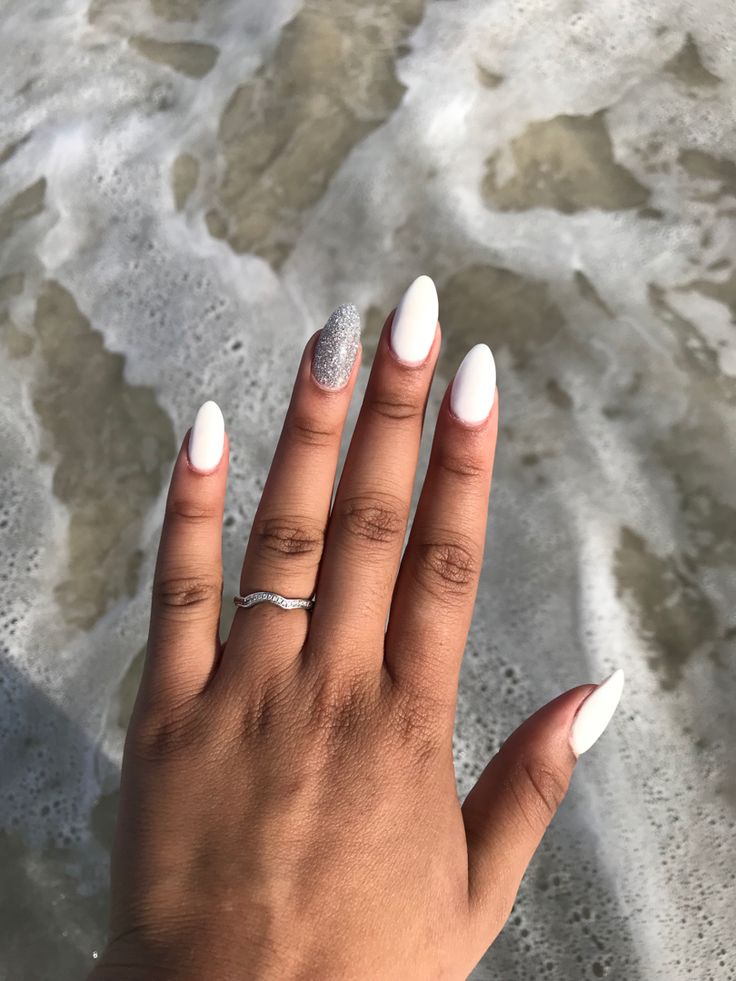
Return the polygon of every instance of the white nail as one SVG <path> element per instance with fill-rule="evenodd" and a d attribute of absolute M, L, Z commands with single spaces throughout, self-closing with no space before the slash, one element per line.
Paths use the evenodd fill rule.
<path fill-rule="evenodd" d="M 577 757 L 587 751 L 600 737 L 608 725 L 619 703 L 624 685 L 624 673 L 622 669 L 618 669 L 587 696 L 578 710 L 570 731 L 570 743 Z"/>
<path fill-rule="evenodd" d="M 457 371 L 452 386 L 450 401 L 450 407 L 453 414 L 466 423 L 478 423 L 487 418 L 493 405 L 495 396 L 496 378 L 495 362 L 490 348 L 485 344 L 476 344 L 466 355 Z"/>
<path fill-rule="evenodd" d="M 436 288 L 432 278 L 422 274 L 412 282 L 405 292 L 398 305 L 392 323 L 390 339 L 391 347 L 395 355 L 403 361 L 416 364 L 423 362 L 429 354 L 435 336 L 438 317 L 438 297 Z"/>
<path fill-rule="evenodd" d="M 198 410 L 190 435 L 188 447 L 188 458 L 193 469 L 206 473 L 215 469 L 221 460 L 224 447 L 224 418 L 218 405 L 213 401 L 207 401 Z"/>

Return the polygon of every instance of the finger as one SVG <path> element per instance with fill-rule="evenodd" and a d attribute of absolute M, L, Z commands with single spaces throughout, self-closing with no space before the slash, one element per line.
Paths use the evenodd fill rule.
<path fill-rule="evenodd" d="M 240 583 L 241 595 L 266 589 L 288 597 L 310 598 L 314 592 L 328 519 L 343 428 L 358 372 L 360 345 L 360 320 L 356 307 L 344 304 L 336 309 L 320 332 L 311 338 L 304 351 L 277 448 L 252 527 L 244 559 Z M 266 602 L 250 609 L 238 609 L 226 647 L 225 663 L 232 653 L 239 663 L 252 663 L 252 657 L 282 656 L 286 651 L 300 652 L 306 636 L 309 614 L 302 610 L 286 611 Z"/>
<path fill-rule="evenodd" d="M 332 510 L 310 635 L 314 650 L 355 651 L 357 657 L 366 658 L 372 650 L 378 664 L 382 663 L 384 630 L 406 530 L 426 403 L 440 344 L 436 287 L 430 278 L 422 275 L 409 286 L 393 317 L 386 320 Z M 339 636 L 339 648 L 333 641 Z"/>
<path fill-rule="evenodd" d="M 164 691 L 175 690 L 180 693 L 191 693 L 202 689 L 211 674 L 219 652 L 218 634 L 222 587 L 221 533 L 228 465 L 228 447 L 222 414 L 216 403 L 209 401 L 201 406 L 176 460 L 169 490 L 153 586 L 151 621 L 145 673 L 146 683 Z"/>
<path fill-rule="evenodd" d="M 577 760 L 602 734 L 612 717 L 622 694 L 624 677 L 620 668 L 599 686 L 585 685 L 566 692 L 534 714 L 513 734 L 486 768 L 465 801 L 462 807 L 468 845 L 470 897 L 484 945 L 488 945 L 504 923 L 511 909 L 523 875 L 546 829 L 565 795 Z"/>
<path fill-rule="evenodd" d="M 488 504 L 498 425 L 498 400 L 495 396 L 495 363 L 489 347 L 477 344 L 465 357 L 444 400 L 439 413 L 429 465 L 395 589 L 386 638 L 386 665 L 395 683 L 414 690 L 424 690 L 447 701 L 454 715 L 454 700 L 458 674 L 472 614 L 482 562 Z"/>

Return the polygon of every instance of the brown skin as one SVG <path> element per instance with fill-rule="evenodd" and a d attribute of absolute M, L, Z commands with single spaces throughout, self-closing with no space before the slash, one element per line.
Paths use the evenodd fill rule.
<path fill-rule="evenodd" d="M 225 646 L 218 641 L 222 573 L 220 546 L 228 451 L 212 474 L 197 473 L 188 463 L 186 439 L 174 469 L 155 580 L 147 662 L 126 744 L 113 870 L 110 942 L 90 981 L 239 981 L 243 979 L 454 979 L 465 978 L 504 925 L 525 869 L 568 786 L 575 761 L 567 736 L 575 713 L 593 685 L 565 693 L 522 725 L 490 763 L 461 808 L 456 789 L 451 746 L 458 676 L 479 579 L 498 422 L 498 396 L 486 422 L 468 427 L 451 414 L 447 395 L 440 411 L 429 468 L 404 557 L 402 553 L 426 400 L 440 346 L 439 328 L 429 357 L 418 367 L 399 363 L 389 348 L 390 316 L 383 334 L 332 511 L 330 505 L 341 434 L 358 369 L 341 391 L 326 391 L 310 375 L 313 337 L 304 352 L 287 417 L 246 551 L 240 592 L 267 587 L 288 596 L 319 595 L 313 614 L 265 605 L 238 611 Z"/>

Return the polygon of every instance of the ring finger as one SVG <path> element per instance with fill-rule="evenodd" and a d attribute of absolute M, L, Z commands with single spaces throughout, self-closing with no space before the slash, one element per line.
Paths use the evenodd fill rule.
<path fill-rule="evenodd" d="M 246 548 L 240 582 L 241 595 L 266 589 L 288 597 L 306 598 L 313 595 L 328 519 L 342 432 L 357 374 L 360 348 L 360 317 L 354 305 L 338 306 L 319 333 L 311 338 L 304 350 L 284 424 Z M 252 663 L 252 657 L 296 655 L 305 642 L 309 614 L 300 610 L 286 612 L 267 602 L 251 608 L 237 610 L 226 646 L 223 663 Z"/>

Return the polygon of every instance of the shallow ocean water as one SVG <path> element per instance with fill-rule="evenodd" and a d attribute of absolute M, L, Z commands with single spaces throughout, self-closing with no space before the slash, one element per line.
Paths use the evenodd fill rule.
<path fill-rule="evenodd" d="M 242 551 L 304 341 L 340 302 L 355 302 L 364 321 L 364 365 L 386 316 L 413 277 L 428 272 L 438 284 L 444 341 L 427 434 L 444 387 L 468 346 L 486 340 L 496 353 L 501 420 L 485 566 L 461 682 L 456 737 L 458 780 L 462 794 L 506 735 L 535 708 L 566 688 L 625 668 L 628 688 L 611 729 L 578 767 L 571 791 L 528 874 L 510 922 L 474 975 L 476 979 L 675 981 L 735 978 L 736 676 L 736 127 L 736 9 L 729 3 L 434 0 L 4 0 L 0 5 L 0 453 L 0 539 L 3 585 L 0 606 L 0 978 L 80 978 L 104 942 L 107 864 L 122 743 L 146 636 L 149 591 L 165 488 L 176 447 L 201 401 L 215 397 L 225 412 L 233 451 L 225 531 L 226 595 L 234 590 Z"/>

